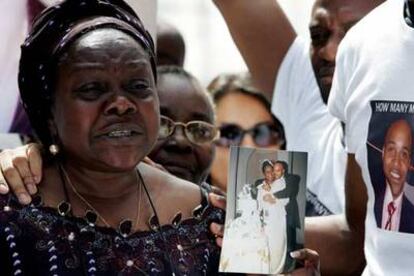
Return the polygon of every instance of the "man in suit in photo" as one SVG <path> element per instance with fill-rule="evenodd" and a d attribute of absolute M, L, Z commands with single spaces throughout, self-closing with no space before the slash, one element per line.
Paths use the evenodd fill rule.
<path fill-rule="evenodd" d="M 396 231 L 401 232 L 414 233 L 414 206 L 409 200 L 406 195 L 407 177 L 408 172 L 411 166 L 412 150 L 412 128 L 406 120 L 402 119 L 394 122 L 389 126 L 385 138 L 382 153 L 382 165 L 385 181 L 376 187 L 375 214 L 378 227 L 390 231 Z"/>
<path fill-rule="evenodd" d="M 299 191 L 299 187 L 300 177 L 297 175 L 288 173 L 288 164 L 283 161 L 276 161 L 274 164 L 274 172 L 276 180 L 284 178 L 286 185 L 285 189 L 275 193 L 274 196 L 277 198 L 289 198 L 289 203 L 285 207 L 287 214 L 287 225 L 286 229 L 287 233 L 287 254 L 286 259 L 285 266 L 284 270 L 288 271 L 294 265 L 294 261 L 290 255 L 290 252 L 297 250 L 296 229 L 300 229 L 301 227 L 297 197 Z"/>

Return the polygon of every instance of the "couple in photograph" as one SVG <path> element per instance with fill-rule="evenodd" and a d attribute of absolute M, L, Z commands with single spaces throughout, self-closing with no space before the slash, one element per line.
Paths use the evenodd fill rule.
<path fill-rule="evenodd" d="M 294 262 L 288 253 L 296 249 L 296 229 L 301 227 L 297 200 L 296 198 L 299 191 L 299 176 L 287 173 L 288 167 L 284 161 L 272 161 L 265 159 L 261 164 L 261 171 L 264 177 L 257 180 L 252 184 L 245 184 L 237 195 L 236 217 L 226 227 L 220 267 L 220 272 L 241 272 L 275 274 L 289 271 L 294 268 Z"/>
<path fill-rule="evenodd" d="M 299 209 L 296 197 L 299 191 L 299 176 L 290 174 L 287 174 L 288 166 L 286 162 L 282 161 L 276 161 L 264 160 L 261 167 L 264 178 L 257 180 L 251 190 L 252 197 L 257 200 L 257 204 L 261 217 L 264 233 L 267 236 L 270 256 L 270 273 L 278 273 L 290 270 L 294 264 L 289 254 L 290 251 L 296 250 L 296 229 L 300 227 Z"/>

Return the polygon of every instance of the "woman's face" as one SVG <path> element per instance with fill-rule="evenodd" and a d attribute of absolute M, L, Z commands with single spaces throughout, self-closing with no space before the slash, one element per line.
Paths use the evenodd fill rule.
<path fill-rule="evenodd" d="M 219 102 L 216 105 L 216 123 L 218 127 L 228 124 L 234 124 L 245 130 L 249 129 L 260 123 L 274 123 L 270 113 L 260 101 L 251 96 L 239 93 L 230 93 L 221 98 Z M 229 156 L 229 147 L 216 146 L 216 156 L 213 162 L 211 171 L 212 183 L 224 190 L 226 190 L 227 184 L 227 179 Z M 241 142 L 240 146 L 253 147 L 257 147 L 251 135 L 250 134 L 246 134 Z M 266 148 L 279 149 L 281 145 L 278 144 L 272 145 Z"/>
<path fill-rule="evenodd" d="M 267 166 L 264 168 L 264 172 L 263 172 L 266 183 L 270 184 L 270 183 L 274 181 L 274 177 L 273 168 L 272 166 Z"/>
<path fill-rule="evenodd" d="M 79 165 L 98 170 L 113 171 L 121 171 L 133 169 L 139 161 L 148 154 L 156 140 L 159 126 L 159 108 L 157 95 L 149 58 L 142 46 L 131 37 L 123 32 L 111 29 L 100 29 L 86 34 L 72 44 L 62 59 L 58 68 L 55 102 L 52 112 L 54 117 L 52 132 L 56 132 L 63 147 L 67 158 L 75 160 Z"/>
<path fill-rule="evenodd" d="M 182 127 L 176 127 L 174 133 L 170 136 L 164 139 L 159 139 L 149 156 L 154 161 L 160 164 L 171 173 L 176 176 L 195 183 L 199 183 L 204 180 L 208 174 L 214 155 L 214 145 L 210 143 L 199 145 L 190 142 L 185 135 Z M 183 76 L 172 74 L 164 74 L 159 77 L 158 84 L 158 90 L 160 102 L 160 113 L 176 122 L 186 123 L 194 120 L 203 121 L 214 124 L 214 111 L 212 106 L 202 88 Z"/>

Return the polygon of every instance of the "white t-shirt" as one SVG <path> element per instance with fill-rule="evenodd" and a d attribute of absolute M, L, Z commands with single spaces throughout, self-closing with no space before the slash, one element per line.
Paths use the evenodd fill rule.
<path fill-rule="evenodd" d="M 307 194 L 307 201 L 320 201 L 331 212 L 336 214 L 344 212 L 344 180 L 346 161 L 346 153 L 342 142 L 343 132 L 340 122 L 328 112 L 327 105 L 323 103 L 310 60 L 309 43 L 298 36 L 291 46 L 281 65 L 277 76 L 272 107 L 272 111 L 284 126 L 287 143 L 287 150 L 308 152 L 307 188 L 312 193 Z"/>
<path fill-rule="evenodd" d="M 345 135 L 347 151 L 355 154 L 356 159 L 362 170 L 363 178 L 367 187 L 368 195 L 367 212 L 365 224 L 365 253 L 367 265 L 363 275 L 397 275 L 401 276 L 414 274 L 414 211 L 413 204 L 408 193 L 411 189 L 404 188 L 404 192 L 398 232 L 384 230 L 380 228 L 386 181 L 383 170 L 382 151 L 385 136 L 390 126 L 397 121 L 404 120 L 414 130 L 414 28 L 409 27 L 405 22 L 403 15 L 404 0 L 388 0 L 364 18 L 354 27 L 350 30 L 340 45 L 336 63 L 336 71 L 329 101 L 329 110 L 342 121 L 346 124 Z M 408 170 L 405 187 L 413 184 L 412 173 Z"/>

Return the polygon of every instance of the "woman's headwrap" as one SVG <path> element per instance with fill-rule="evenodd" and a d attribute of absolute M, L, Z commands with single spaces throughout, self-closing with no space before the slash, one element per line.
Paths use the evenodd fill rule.
<path fill-rule="evenodd" d="M 49 134 L 48 121 L 51 117 L 51 107 L 55 91 L 57 66 L 60 58 L 71 43 L 84 34 L 93 30 L 105 28 L 112 28 L 127 33 L 139 43 L 149 55 L 153 73 L 156 80 L 156 68 L 154 44 L 152 39 L 135 13 L 123 0 L 66 0 L 59 4 L 51 7 L 42 12 L 34 21 L 32 29 L 21 48 L 21 55 L 18 82 L 22 101 L 32 125 L 43 145 L 50 145 L 54 138 Z"/>

